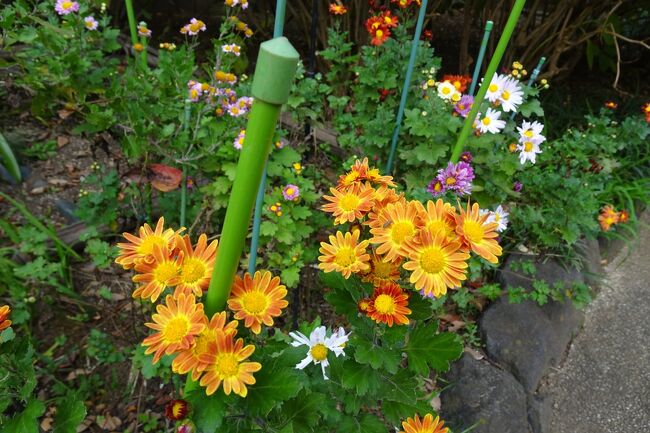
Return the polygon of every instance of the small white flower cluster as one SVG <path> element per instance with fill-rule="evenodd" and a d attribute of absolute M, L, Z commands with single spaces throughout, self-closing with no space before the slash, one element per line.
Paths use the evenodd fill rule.
<path fill-rule="evenodd" d="M 227 44 L 222 46 L 222 51 L 225 53 L 230 53 L 235 55 L 236 56 L 240 56 L 241 52 L 241 48 L 239 45 L 235 44 Z"/>
<path fill-rule="evenodd" d="M 505 112 L 516 112 L 519 106 L 523 101 L 523 90 L 518 80 L 508 75 L 501 75 L 495 74 L 487 90 L 486 97 L 494 106 L 498 106 Z M 500 120 L 501 112 L 491 108 L 488 108 L 484 117 L 479 113 L 475 121 L 475 127 L 482 133 L 498 133 L 505 128 L 506 123 L 504 120 Z"/>
<path fill-rule="evenodd" d="M 534 164 L 536 160 L 536 154 L 543 153 L 539 145 L 547 139 L 541 133 L 544 127 L 542 123 L 535 121 L 531 122 L 523 121 L 521 127 L 516 127 L 519 134 L 519 143 L 516 148 L 519 152 L 520 163 L 523 164 L 528 160 Z"/>
<path fill-rule="evenodd" d="M 489 214 L 488 218 L 486 219 L 486 223 L 496 223 L 499 225 L 496 229 L 497 232 L 502 232 L 506 230 L 508 225 L 508 219 L 509 213 L 505 211 L 500 204 L 494 211 L 492 211 L 485 209 L 480 209 L 480 215 Z"/>
<path fill-rule="evenodd" d="M 288 334 L 295 340 L 290 345 L 297 347 L 305 345 L 309 348 L 306 357 L 294 367 L 298 369 L 303 369 L 312 362 L 316 365 L 321 365 L 322 373 L 325 380 L 329 379 L 325 370 L 329 365 L 328 357 L 329 352 L 333 352 L 335 356 L 345 355 L 344 348 L 350 334 L 346 334 L 344 329 L 340 327 L 338 330 L 327 337 L 327 331 L 325 326 L 321 326 L 314 329 L 308 337 L 299 332 L 292 332 Z"/>

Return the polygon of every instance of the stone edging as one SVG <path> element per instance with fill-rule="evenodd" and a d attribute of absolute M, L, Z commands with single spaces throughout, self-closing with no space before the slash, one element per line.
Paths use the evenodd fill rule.
<path fill-rule="evenodd" d="M 479 330 L 485 346 L 486 358 L 480 361 L 467 352 L 453 366 L 444 379 L 450 384 L 441 393 L 441 415 L 455 431 L 459 432 L 474 426 L 473 433 L 548 433 L 552 401 L 538 391 L 538 387 L 545 376 L 565 358 L 569 344 L 582 325 L 585 316 L 569 302 L 562 303 L 551 301 L 541 307 L 531 300 L 511 305 L 504 296 L 487 308 L 479 320 Z M 560 281 L 568 283 L 585 282 L 595 287 L 603 272 L 599 242 L 585 240 L 577 247 L 583 257 L 582 271 L 575 268 L 565 269 L 557 260 L 536 261 L 536 278 L 545 280 L 550 285 Z M 511 270 L 512 263 L 528 259 L 532 256 L 511 255 L 507 260 L 500 275 L 500 282 L 503 287 L 521 287 L 532 290 L 532 279 Z"/>

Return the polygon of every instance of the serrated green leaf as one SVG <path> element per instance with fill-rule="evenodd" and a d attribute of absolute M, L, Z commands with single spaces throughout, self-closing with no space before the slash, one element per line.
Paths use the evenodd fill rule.
<path fill-rule="evenodd" d="M 76 433 L 77 428 L 85 418 L 87 411 L 83 401 L 77 393 L 70 393 L 60 400 L 62 401 L 57 406 L 53 433 Z"/>
<path fill-rule="evenodd" d="M 355 338 L 351 344 L 355 349 L 355 358 L 358 363 L 371 365 L 370 366 L 375 369 L 384 369 L 391 373 L 395 373 L 398 371 L 399 363 L 401 359 L 401 353 L 396 350 L 390 350 L 389 348 L 377 346 L 365 339 Z"/>
<path fill-rule="evenodd" d="M 299 375 L 295 370 L 280 366 L 276 367 L 266 368 L 263 367 L 261 371 L 255 373 L 256 384 L 250 386 L 248 395 L 245 402 L 251 414 L 256 415 L 264 416 L 278 403 L 289 399 L 295 397 L 302 387 L 302 385 Z"/>
<path fill-rule="evenodd" d="M 304 390 L 299 393 L 297 397 L 287 401 L 283 405 L 283 413 L 288 416 L 287 422 L 293 424 L 294 430 L 302 433 L 314 431 L 314 427 L 318 422 L 319 418 L 316 414 L 322 404 L 323 405 L 326 399 L 325 395 L 318 393 L 311 393 Z"/>
<path fill-rule="evenodd" d="M 190 405 L 192 412 L 192 419 L 196 425 L 199 432 L 204 433 L 215 433 L 222 424 L 226 413 L 226 403 L 229 397 L 225 395 L 220 388 L 212 396 L 207 396 L 204 388 L 199 388 L 193 390 L 185 395 L 185 399 Z"/>
<path fill-rule="evenodd" d="M 438 371 L 448 371 L 450 362 L 459 358 L 462 353 L 462 344 L 458 335 L 451 333 L 443 333 L 437 334 L 437 323 L 430 323 L 426 325 L 416 327 L 411 334 L 405 349 L 408 359 L 409 368 L 413 371 L 423 376 L 429 376 L 429 366 Z"/>
<path fill-rule="evenodd" d="M 354 417 L 352 416 L 344 416 L 339 423 L 337 427 L 337 431 L 353 433 L 374 433 L 386 431 L 386 427 L 380 419 L 373 415 L 367 414 L 362 414 L 364 415 Z"/>
<path fill-rule="evenodd" d="M 24 410 L 20 413 L 16 415 L 6 423 L 1 433 L 39 433 L 39 426 L 38 419 L 45 413 L 45 406 L 43 402 L 37 399 L 33 398 L 28 403 Z"/>
<path fill-rule="evenodd" d="M 341 374 L 341 384 L 344 388 L 356 391 L 356 395 L 361 396 L 365 395 L 369 390 L 371 388 L 376 389 L 379 380 L 379 376 L 375 372 L 369 365 L 361 365 L 351 360 L 346 360 L 343 364 Z"/>

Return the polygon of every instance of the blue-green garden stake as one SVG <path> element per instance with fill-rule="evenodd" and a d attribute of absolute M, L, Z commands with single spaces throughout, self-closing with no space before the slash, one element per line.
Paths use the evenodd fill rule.
<path fill-rule="evenodd" d="M 545 57 L 541 57 L 537 65 L 533 71 L 528 82 L 527 81 L 526 87 L 531 87 L 537 78 L 546 60 L 546 58 Z M 510 120 L 513 120 L 516 114 L 516 111 L 513 111 L 510 116 Z"/>
<path fill-rule="evenodd" d="M 476 62 L 470 86 L 469 95 L 474 95 L 474 90 L 475 90 L 486 49 L 487 45 L 493 25 L 493 21 L 487 21 L 485 27 L 484 33 L 479 52 Z"/>
<path fill-rule="evenodd" d="M 257 252 L 259 241 L 261 220 L 261 216 L 263 207 L 267 173 L 267 169 L 265 165 L 257 194 L 253 220 L 253 228 L 251 238 L 251 244 L 248 270 L 250 274 L 254 274 L 256 266 Z M 274 29 L 273 37 L 276 38 L 282 36 L 285 18 L 286 0 L 277 0 L 275 16 Z"/>
<path fill-rule="evenodd" d="M 185 161 L 182 161 L 181 195 L 180 216 L 180 227 L 185 227 L 186 219 L 187 197 L 187 165 Z M 190 122 L 192 102 L 190 99 L 186 99 L 185 103 L 183 121 L 182 127 L 183 131 L 187 131 Z"/>
<path fill-rule="evenodd" d="M 388 174 L 392 173 L 393 162 L 396 150 L 398 138 L 403 117 L 408 94 L 419 42 L 426 10 L 428 0 L 422 0 L 419 13 L 414 36 L 411 48 L 410 56 L 401 96 L 400 104 L 398 110 L 397 119 L 391 143 L 390 151 L 387 163 L 385 169 L 385 173 Z"/>

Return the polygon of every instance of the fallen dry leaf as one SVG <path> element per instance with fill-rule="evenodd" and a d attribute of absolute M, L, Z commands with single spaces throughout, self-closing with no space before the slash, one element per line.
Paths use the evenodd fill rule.
<path fill-rule="evenodd" d="M 63 109 L 58 110 L 57 115 L 58 113 L 59 118 L 64 120 L 74 113 L 74 111 L 63 108 Z"/>
<path fill-rule="evenodd" d="M 56 142 L 57 140 L 57 146 L 59 149 L 67 145 L 70 141 L 68 137 L 64 136 L 58 136 Z"/>
<path fill-rule="evenodd" d="M 171 191 L 179 187 L 182 179 L 182 171 L 178 169 L 162 164 L 152 164 L 149 166 L 150 174 L 150 181 L 152 186 L 156 189 L 162 192 L 166 192 Z"/>
<path fill-rule="evenodd" d="M 46 432 L 51 430 L 52 428 L 53 420 L 54 422 L 53 418 L 49 417 L 46 417 L 41 421 L 40 426 L 41 430 L 46 431 Z"/>

